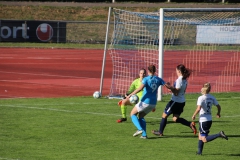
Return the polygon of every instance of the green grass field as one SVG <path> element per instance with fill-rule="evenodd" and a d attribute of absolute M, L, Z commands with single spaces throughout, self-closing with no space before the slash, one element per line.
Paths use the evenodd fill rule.
<path fill-rule="evenodd" d="M 170 98 L 170 95 L 163 96 L 163 102 L 158 102 L 156 112 L 152 112 L 146 116 L 147 126 L 147 132 L 149 139 L 144 140 L 137 137 L 131 137 L 136 130 L 128 116 L 128 122 L 119 124 L 115 122 L 120 116 L 120 109 L 117 105 L 118 100 L 114 99 L 110 100 L 105 98 L 97 99 L 90 97 L 56 98 L 40 99 L 0 99 L 0 159 L 9 160 L 53 160 L 57 159 L 66 160 L 78 160 L 82 159 L 93 160 L 99 159 L 108 160 L 128 160 L 137 159 L 141 160 L 152 159 L 169 159 L 174 160 L 185 159 L 218 159 L 227 160 L 240 158 L 239 146 L 240 130 L 239 124 L 240 118 L 239 105 L 240 93 L 230 93 L 222 94 L 214 94 L 222 107 L 222 116 L 219 120 L 215 116 L 217 109 L 213 107 L 213 123 L 210 134 L 217 133 L 223 129 L 230 140 L 219 138 L 209 143 L 204 146 L 203 156 L 196 156 L 198 137 L 194 136 L 190 129 L 179 124 L 173 123 L 170 117 L 163 137 L 157 137 L 151 134 L 151 129 L 158 129 L 161 115 L 164 108 Z M 191 120 L 191 117 L 196 107 L 196 101 L 199 94 L 187 95 L 187 102 L 182 117 Z M 129 114 L 132 107 L 128 107 L 128 114 Z"/>

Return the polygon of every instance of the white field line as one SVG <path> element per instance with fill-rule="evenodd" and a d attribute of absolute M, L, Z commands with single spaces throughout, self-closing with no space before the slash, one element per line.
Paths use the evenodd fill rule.
<path fill-rule="evenodd" d="M 6 158 L 0 157 L 0 160 L 19 160 L 21 159 L 16 159 Z"/>
<path fill-rule="evenodd" d="M 0 105 L 0 107 L 4 107 L 19 108 L 32 109 L 39 110 L 43 110 L 54 111 L 59 112 L 72 113 L 87 114 L 97 115 L 110 116 L 120 116 L 120 114 L 111 114 L 105 113 L 89 112 L 84 112 L 78 111 L 68 110 L 62 109 L 50 108 L 34 107 L 29 107 L 21 105 Z M 230 116 L 220 116 L 222 117 L 229 118 L 236 117 L 240 117 L 240 115 L 232 115 Z M 161 119 L 161 115 L 158 116 L 160 117 L 151 117 L 147 116 L 146 118 L 155 119 Z M 47 106 L 52 105 L 50 104 L 46 104 Z M 84 104 L 89 104 L 87 103 L 81 103 Z"/>
<path fill-rule="evenodd" d="M 18 99 L 33 98 L 42 98 L 40 97 L 21 97 L 11 96 L 13 97 L 4 98 L 0 98 L 1 99 Z M 221 100 L 228 99 L 230 98 L 217 98 L 217 100 Z M 233 99 L 240 99 L 240 97 L 230 97 Z M 192 102 L 192 100 L 197 102 L 197 99 L 185 99 L 187 100 L 191 100 Z M 83 103 L 86 104 L 99 104 L 97 103 Z M 8 81 L 10 80 L 0 80 L 1 81 Z M 0 97 L 2 96 L 6 96 L 4 95 L 0 95 Z M 168 101 L 167 99 L 166 103 L 166 105 Z M 103 103 L 107 103 L 109 102 L 105 102 Z M 13 82 L 15 81 L 10 81 L 12 82 Z M 91 78 L 94 79 L 96 78 Z M 37 82 L 36 84 L 38 84 Z M 111 103 L 110 101 L 109 103 Z"/>
<path fill-rule="evenodd" d="M 240 97 L 236 97 L 224 98 L 217 98 L 216 96 L 217 100 L 222 100 L 229 99 L 233 98 L 231 99 L 240 99 Z M 186 101 L 189 100 L 196 100 L 197 103 L 197 99 L 186 99 Z"/>
<path fill-rule="evenodd" d="M 83 112 L 79 111 L 67 110 L 62 109 L 50 108 L 33 107 L 30 107 L 18 105 L 0 105 L 2 107 L 6 106 L 5 107 L 20 108 L 32 109 L 41 110 L 46 110 L 59 112 L 74 113 L 87 114 L 100 115 L 107 116 L 105 115 L 112 116 L 120 116 L 116 114 L 113 114 L 102 113 L 90 112 Z"/>

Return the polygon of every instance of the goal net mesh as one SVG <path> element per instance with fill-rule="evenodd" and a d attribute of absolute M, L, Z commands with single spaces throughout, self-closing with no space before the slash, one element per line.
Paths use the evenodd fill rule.
<path fill-rule="evenodd" d="M 240 12 L 220 11 L 216 12 L 212 11 L 203 12 L 164 12 L 164 45 L 163 68 L 163 79 L 167 82 L 173 83 L 177 78 L 175 69 L 178 64 L 183 64 L 194 72 L 188 79 L 189 83 L 187 93 L 194 93 L 199 92 L 204 82 L 210 82 L 212 85 L 212 92 L 236 92 L 240 90 L 240 57 L 239 53 L 240 43 Z M 110 45 L 108 51 L 112 59 L 113 67 L 113 71 L 111 88 L 109 96 L 121 96 L 125 94 L 133 80 L 138 77 L 139 71 L 142 68 L 147 69 L 148 65 L 153 64 L 159 69 L 159 19 L 160 17 L 159 12 L 151 12 L 147 13 L 139 12 L 134 12 L 117 9 L 113 9 L 114 17 L 114 29 Z M 166 88 L 163 88 L 163 94 L 169 94 Z"/>

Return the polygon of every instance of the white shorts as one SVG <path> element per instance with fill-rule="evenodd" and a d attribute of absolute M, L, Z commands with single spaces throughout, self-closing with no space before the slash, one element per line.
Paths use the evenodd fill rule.
<path fill-rule="evenodd" d="M 155 107 L 156 105 L 147 104 L 143 102 L 139 101 L 141 102 L 139 102 L 134 106 L 136 107 L 138 112 L 145 112 L 143 113 L 147 114 L 152 111 Z"/>

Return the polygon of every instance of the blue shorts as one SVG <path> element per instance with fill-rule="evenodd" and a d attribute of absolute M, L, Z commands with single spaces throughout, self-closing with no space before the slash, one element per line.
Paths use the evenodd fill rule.
<path fill-rule="evenodd" d="M 210 131 L 211 125 L 212 125 L 212 121 L 207 121 L 203 122 L 199 122 L 199 131 L 201 136 L 203 136 L 207 137 Z"/>
<path fill-rule="evenodd" d="M 171 100 L 171 102 L 170 100 L 168 104 L 167 104 L 165 109 L 164 112 L 166 114 L 169 116 L 171 114 L 176 114 L 180 116 L 183 111 L 184 105 L 185 107 L 185 102 L 181 103 L 175 102 Z"/>

